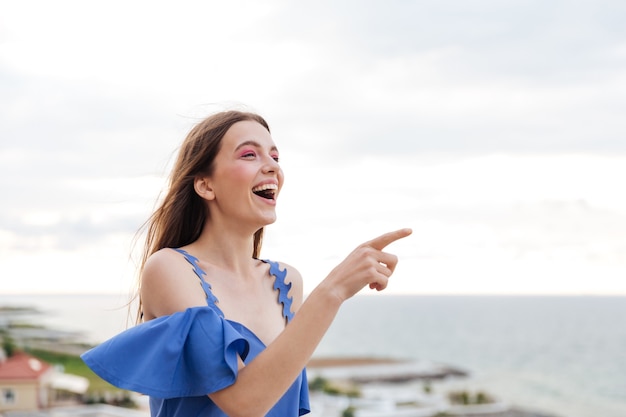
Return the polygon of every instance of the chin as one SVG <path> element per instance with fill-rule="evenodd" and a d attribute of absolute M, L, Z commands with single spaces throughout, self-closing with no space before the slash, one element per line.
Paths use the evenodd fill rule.
<path fill-rule="evenodd" d="M 262 227 L 275 223 L 277 219 L 278 218 L 274 217 L 271 219 L 267 219 L 265 223 Z"/>
<path fill-rule="evenodd" d="M 277 217 L 275 213 L 271 213 L 273 214 L 268 214 L 266 217 L 265 215 L 263 221 L 265 224 L 263 225 L 267 225 L 275 223 L 277 219 Z"/>

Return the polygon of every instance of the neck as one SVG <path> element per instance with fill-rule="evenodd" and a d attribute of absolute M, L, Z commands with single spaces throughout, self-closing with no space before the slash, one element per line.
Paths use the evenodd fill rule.
<path fill-rule="evenodd" d="M 236 272 L 244 272 L 250 268 L 254 244 L 253 232 L 225 226 L 223 222 L 214 222 L 208 221 L 205 225 L 202 233 L 198 239 L 189 246 L 203 259 L 218 267 Z"/>

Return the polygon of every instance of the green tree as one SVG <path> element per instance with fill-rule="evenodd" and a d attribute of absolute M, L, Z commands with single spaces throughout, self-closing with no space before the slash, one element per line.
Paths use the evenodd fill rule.
<path fill-rule="evenodd" d="M 9 335 L 5 333 L 3 337 L 2 347 L 7 357 L 12 357 L 15 352 L 16 349 L 15 344 L 13 340 Z"/>
<path fill-rule="evenodd" d="M 351 406 L 348 406 L 342 413 L 342 417 L 354 417 L 355 415 L 355 407 Z"/>
<path fill-rule="evenodd" d="M 328 384 L 327 380 L 319 376 L 318 376 L 309 382 L 309 389 L 312 391 L 324 391 Z"/>

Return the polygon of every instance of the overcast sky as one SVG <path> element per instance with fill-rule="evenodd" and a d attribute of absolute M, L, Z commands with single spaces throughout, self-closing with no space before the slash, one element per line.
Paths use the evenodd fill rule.
<path fill-rule="evenodd" d="M 148 217 L 164 185 L 175 151 L 192 125 L 211 112 L 236 107 L 260 112 L 270 123 L 287 181 L 278 203 L 279 221 L 268 228 L 263 256 L 293 264 L 303 273 L 307 292 L 358 243 L 391 229 L 412 226 L 415 235 L 390 247 L 402 259 L 388 291 L 396 293 L 626 294 L 626 92 L 626 3 L 619 1 L 304 1 L 241 1 L 106 1 L 1 1 L 0 30 L 0 292 L 127 292 L 135 280 L 133 261 L 129 261 L 134 233 Z"/>

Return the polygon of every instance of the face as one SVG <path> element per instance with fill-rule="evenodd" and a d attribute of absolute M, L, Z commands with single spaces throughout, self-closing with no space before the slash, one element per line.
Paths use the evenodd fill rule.
<path fill-rule="evenodd" d="M 283 173 L 278 163 L 279 153 L 268 131 L 260 124 L 254 121 L 242 121 L 231 126 L 222 140 L 220 149 L 214 161 L 214 169 L 212 174 L 207 180 L 207 186 L 210 191 L 205 198 L 209 199 L 211 218 L 222 216 L 221 220 L 234 219 L 239 225 L 248 224 L 254 230 L 274 222 L 276 218 L 275 208 L 278 195 L 284 180 Z"/>

